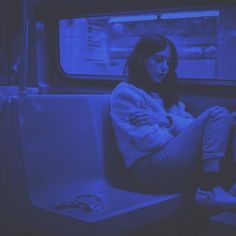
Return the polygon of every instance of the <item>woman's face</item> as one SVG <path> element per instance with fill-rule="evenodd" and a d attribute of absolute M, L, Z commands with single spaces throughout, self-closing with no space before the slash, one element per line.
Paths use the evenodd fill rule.
<path fill-rule="evenodd" d="M 169 62 L 171 58 L 171 54 L 169 46 L 164 49 L 165 50 L 159 51 L 148 57 L 145 63 L 146 68 L 151 80 L 154 82 L 159 83 L 164 79 L 169 70 Z"/>

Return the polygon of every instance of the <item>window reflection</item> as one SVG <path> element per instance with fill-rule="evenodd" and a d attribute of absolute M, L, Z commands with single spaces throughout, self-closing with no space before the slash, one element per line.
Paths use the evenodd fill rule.
<path fill-rule="evenodd" d="M 122 76 L 123 74 L 125 61 L 131 50 L 139 39 L 143 36 L 148 35 L 162 34 L 170 38 L 175 44 L 177 48 L 179 59 L 179 66 L 177 71 L 179 78 L 206 79 L 219 79 L 232 80 L 236 79 L 234 67 L 236 44 L 236 21 L 235 17 L 236 13 L 236 9 L 228 9 L 220 10 L 212 9 L 214 10 L 167 12 L 160 12 L 140 14 L 134 14 L 119 16 L 110 16 L 72 19 L 64 19 L 59 21 L 60 29 L 60 59 L 62 67 L 66 73 L 73 74 L 96 75 L 105 75 Z"/>

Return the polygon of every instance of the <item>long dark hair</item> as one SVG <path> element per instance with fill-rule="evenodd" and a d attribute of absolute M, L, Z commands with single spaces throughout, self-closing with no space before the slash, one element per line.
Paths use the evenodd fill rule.
<path fill-rule="evenodd" d="M 129 56 L 126 63 L 125 71 L 128 75 L 128 81 L 136 86 L 141 88 L 148 92 L 154 91 L 159 93 L 164 102 L 165 108 L 170 108 L 174 104 L 176 104 L 178 99 L 177 82 L 176 67 L 177 69 L 177 54 L 175 46 L 169 39 L 161 35 L 157 35 L 152 37 L 144 37 L 140 39 Z M 151 80 L 145 66 L 145 62 L 148 57 L 159 51 L 165 50 L 168 46 L 170 49 L 171 56 L 169 64 L 169 70 L 166 76 L 161 83 L 157 84 Z"/>

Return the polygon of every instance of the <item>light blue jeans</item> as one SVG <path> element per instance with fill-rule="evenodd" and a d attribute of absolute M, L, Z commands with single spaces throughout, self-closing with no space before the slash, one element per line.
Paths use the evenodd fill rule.
<path fill-rule="evenodd" d="M 139 190 L 150 192 L 167 192 L 167 193 L 187 190 L 189 187 L 193 187 L 197 180 L 198 176 L 201 171 L 217 171 L 220 167 L 220 160 L 226 156 L 226 153 L 229 148 L 229 141 L 231 138 L 231 153 L 236 153 L 236 134 L 233 122 L 232 115 L 223 107 L 216 106 L 208 109 L 197 117 L 193 122 L 176 136 L 167 144 L 158 151 L 148 156 L 138 159 L 131 167 L 129 171 L 133 182 Z"/>

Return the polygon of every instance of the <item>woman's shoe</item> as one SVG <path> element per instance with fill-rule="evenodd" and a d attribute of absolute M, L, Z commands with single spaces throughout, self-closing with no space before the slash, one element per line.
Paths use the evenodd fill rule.
<path fill-rule="evenodd" d="M 230 193 L 224 190 L 221 186 L 213 187 L 211 191 L 206 191 L 199 189 L 197 189 L 195 196 L 195 203 L 199 206 L 207 208 L 222 209 L 236 209 L 236 197 L 231 195 Z"/>

